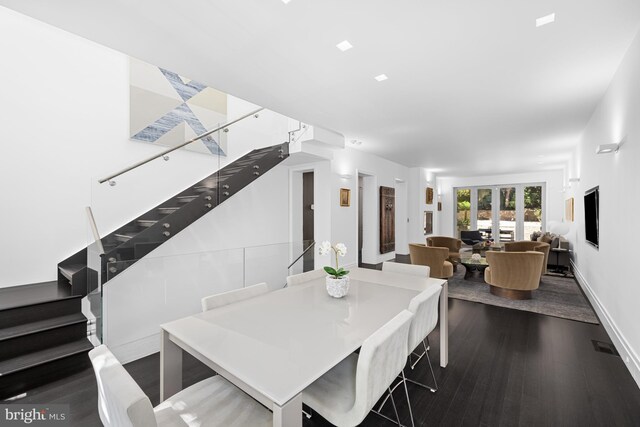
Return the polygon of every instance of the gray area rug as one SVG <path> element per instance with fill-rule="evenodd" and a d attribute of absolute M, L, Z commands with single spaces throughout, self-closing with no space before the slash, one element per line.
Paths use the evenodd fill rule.
<path fill-rule="evenodd" d="M 464 300 L 513 309 L 532 312 L 561 318 L 595 324 L 599 324 L 597 316 L 584 296 L 573 278 L 549 275 L 544 275 L 538 289 L 533 291 L 532 300 L 511 300 L 492 295 L 489 290 L 489 285 L 485 283 L 483 278 L 475 277 L 469 280 L 464 280 L 465 266 L 459 265 L 454 275 L 449 281 L 449 297 Z"/>

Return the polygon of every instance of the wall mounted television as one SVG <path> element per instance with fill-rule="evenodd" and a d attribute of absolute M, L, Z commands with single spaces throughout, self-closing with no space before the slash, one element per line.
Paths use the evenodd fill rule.
<path fill-rule="evenodd" d="M 585 240 L 596 248 L 599 248 L 599 187 L 595 187 L 585 192 L 584 201 L 585 225 Z"/>

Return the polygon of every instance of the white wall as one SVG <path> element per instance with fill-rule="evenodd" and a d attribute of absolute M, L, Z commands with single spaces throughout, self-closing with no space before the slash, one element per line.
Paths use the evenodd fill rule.
<path fill-rule="evenodd" d="M 0 158 L 0 191 L 6 204 L 0 211 L 0 219 L 5 226 L 2 241 L 0 287 L 55 280 L 57 263 L 86 246 L 90 236 L 84 208 L 92 205 L 101 235 L 105 234 L 182 190 L 255 146 L 266 146 L 286 140 L 287 119 L 274 113 L 265 113 L 258 120 L 250 119 L 233 127 L 229 135 L 229 157 L 219 162 L 215 157 L 187 151 L 173 153 L 169 162 L 157 160 L 118 179 L 115 187 L 96 184 L 98 178 L 159 152 L 164 148 L 129 140 L 129 60 L 127 56 L 4 8 L 0 8 L 0 50 L 3 56 L 0 78 L 4 81 L 0 114 L 3 119 L 1 133 L 6 152 Z M 252 110 L 252 104 L 230 96 L 228 106 L 230 119 Z M 267 210 L 274 205 L 268 204 L 260 209 Z"/>
<path fill-rule="evenodd" d="M 640 79 L 640 36 L 636 36 L 610 86 L 594 113 L 582 136 L 573 162 L 569 168 L 569 177 L 579 177 L 581 182 L 573 184 L 568 196 L 575 196 L 575 223 L 571 237 L 576 274 L 597 311 L 603 324 L 636 380 L 640 385 L 640 318 L 639 311 L 640 291 L 636 269 L 634 265 L 637 261 L 636 214 L 640 209 L 640 170 L 637 163 L 640 158 Z M 596 186 L 600 188 L 599 245 L 597 249 L 585 242 L 583 198 L 585 191 Z M 596 155 L 595 151 L 598 144 L 615 143 L 624 140 L 619 153 Z"/>
<path fill-rule="evenodd" d="M 424 219 L 424 211 L 433 211 L 433 233 L 429 235 L 436 235 L 440 234 L 440 223 L 442 216 L 442 211 L 437 211 L 438 195 L 439 188 L 435 177 L 424 168 L 410 168 L 409 213 L 409 222 L 408 235 L 410 243 L 420 243 L 425 244 L 428 236 L 424 234 L 424 229 L 423 225 Z M 433 204 L 426 204 L 426 187 L 432 187 L 434 191 Z"/>
<path fill-rule="evenodd" d="M 449 236 L 455 236 L 455 225 L 454 220 L 456 207 L 454 189 L 458 187 L 488 186 L 512 184 L 545 183 L 545 195 L 544 200 L 546 216 L 545 220 L 547 224 L 552 221 L 561 222 L 564 215 L 564 197 L 563 188 L 564 170 L 551 170 L 550 171 L 516 174 L 494 175 L 455 178 L 447 177 L 438 178 L 437 183 L 442 199 L 443 208 L 440 214 L 440 220 L 438 234 Z"/>

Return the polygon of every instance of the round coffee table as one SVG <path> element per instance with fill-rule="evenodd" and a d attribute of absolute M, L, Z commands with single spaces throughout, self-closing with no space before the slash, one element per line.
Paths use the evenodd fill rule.
<path fill-rule="evenodd" d="M 477 277 L 481 278 L 484 277 L 484 271 L 489 265 L 486 260 L 486 258 L 480 258 L 479 260 L 475 260 L 472 258 L 464 258 L 460 263 L 466 268 L 464 279 L 467 280 L 471 279 L 473 277 Z"/>

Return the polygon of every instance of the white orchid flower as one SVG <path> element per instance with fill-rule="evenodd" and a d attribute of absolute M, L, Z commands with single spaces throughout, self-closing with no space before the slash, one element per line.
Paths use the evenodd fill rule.
<path fill-rule="evenodd" d="M 343 257 L 345 256 L 347 252 L 347 248 L 345 244 L 341 243 L 339 243 L 335 245 L 335 251 L 336 251 L 338 255 Z"/>
<path fill-rule="evenodd" d="M 319 247 L 319 253 L 320 255 L 324 255 L 328 254 L 331 250 L 332 249 L 331 244 L 329 241 L 323 241 Z"/>

